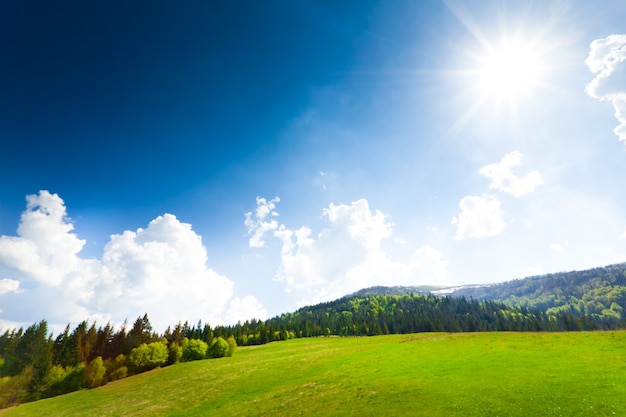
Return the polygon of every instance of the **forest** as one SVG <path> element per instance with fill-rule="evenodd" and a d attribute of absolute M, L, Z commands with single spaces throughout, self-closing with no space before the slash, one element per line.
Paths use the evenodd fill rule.
<path fill-rule="evenodd" d="M 581 271 L 564 272 L 531 277 L 495 284 L 483 286 L 462 287 L 450 292 L 454 296 L 460 296 L 482 300 L 497 300 L 512 306 L 523 307 L 544 311 L 549 314 L 560 313 L 566 313 L 574 315 L 587 315 L 592 317 L 623 318 L 623 308 L 626 304 L 626 263 L 623 263 Z"/>
<path fill-rule="evenodd" d="M 252 320 L 230 326 L 211 326 L 200 321 L 192 327 L 187 323 L 171 326 L 162 334 L 153 331 L 147 314 L 138 318 L 129 330 L 125 324 L 116 330 L 109 322 L 102 328 L 84 321 L 71 330 L 69 325 L 56 337 L 48 332 L 48 323 L 44 320 L 29 327 L 5 331 L 0 337 L 0 408 L 29 401 L 50 397 L 85 388 L 93 388 L 109 382 L 156 368 L 187 361 L 231 356 L 238 345 L 255 345 L 301 337 L 340 336 L 346 337 L 429 332 L 526 331 L 574 331 L 624 328 L 625 322 L 621 317 L 601 315 L 573 314 L 569 311 L 553 310 L 549 312 L 527 307 L 514 307 L 502 302 L 410 293 L 405 295 L 348 296 L 334 301 L 307 307 L 266 320 Z"/>

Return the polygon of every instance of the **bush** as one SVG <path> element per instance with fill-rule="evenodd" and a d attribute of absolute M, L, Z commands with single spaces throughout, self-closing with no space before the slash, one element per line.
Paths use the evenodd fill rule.
<path fill-rule="evenodd" d="M 237 345 L 237 343 L 234 337 L 232 336 L 230 336 L 227 340 L 228 345 L 229 347 L 226 356 L 231 357 L 236 349 Z"/>
<path fill-rule="evenodd" d="M 182 350 L 182 354 L 181 361 L 191 361 L 205 359 L 207 353 L 208 347 L 207 343 L 201 340 L 197 339 L 190 339 L 184 338 L 181 345 Z"/>
<path fill-rule="evenodd" d="M 152 342 L 154 343 L 147 344 L 143 343 L 139 347 L 132 349 L 128 359 L 129 364 L 134 368 L 135 373 L 138 373 L 153 369 L 163 365 L 168 361 L 168 350 L 166 345 L 161 342 Z"/>
<path fill-rule="evenodd" d="M 229 346 L 228 342 L 221 337 L 217 337 L 214 341 L 209 350 L 207 356 L 211 358 L 219 358 L 227 356 L 229 350 Z"/>
<path fill-rule="evenodd" d="M 169 352 L 168 356 L 168 360 L 167 364 L 169 364 L 169 365 L 178 363 L 181 359 L 183 353 L 183 349 L 182 348 L 178 343 L 174 342 L 172 342 L 169 346 L 168 348 Z"/>
<path fill-rule="evenodd" d="M 42 398 L 48 398 L 78 390 L 86 386 L 85 370 L 83 366 L 73 367 L 72 366 L 64 367 L 60 365 L 54 365 L 46 376 L 44 381 L 46 387 L 42 393 Z"/>
<path fill-rule="evenodd" d="M 33 366 L 28 366 L 17 376 L 0 378 L 0 408 L 5 408 L 19 403 L 27 399 L 28 393 L 28 388 L 33 376 Z"/>
<path fill-rule="evenodd" d="M 102 357 L 98 356 L 89 363 L 85 369 L 85 373 L 89 387 L 94 388 L 106 384 L 106 380 L 104 379 L 106 371 Z"/>
<path fill-rule="evenodd" d="M 128 368 L 125 366 L 121 366 L 108 374 L 108 380 L 113 381 L 125 378 L 128 376 Z"/>

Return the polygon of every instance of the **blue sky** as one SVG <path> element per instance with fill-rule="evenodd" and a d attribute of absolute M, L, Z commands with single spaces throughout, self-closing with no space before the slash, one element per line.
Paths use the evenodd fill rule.
<path fill-rule="evenodd" d="M 626 197 L 624 185 L 626 146 L 626 5 L 621 2 L 553 1 L 302 1 L 294 2 L 152 2 L 148 5 L 130 2 L 3 2 L 0 6 L 0 220 L 0 329 L 46 319 L 57 329 L 87 319 L 118 324 L 147 312 L 158 331 L 181 320 L 232 323 L 254 317 L 265 318 L 374 285 L 454 285 L 502 281 L 536 274 L 594 267 L 626 260 Z"/>

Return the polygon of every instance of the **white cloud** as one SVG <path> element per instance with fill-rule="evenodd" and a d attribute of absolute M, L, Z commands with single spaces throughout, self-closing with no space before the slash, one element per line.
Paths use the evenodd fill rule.
<path fill-rule="evenodd" d="M 68 218 L 64 204 L 57 194 L 52 194 L 47 191 L 42 191 L 37 195 L 27 195 L 27 208 L 21 217 L 21 221 L 17 231 L 19 237 L 0 236 L 0 267 L 8 270 L 19 271 L 24 279 L 44 284 L 57 285 L 61 283 L 65 275 L 79 268 L 80 260 L 77 255 L 83 248 L 85 241 L 78 238 L 72 231 L 74 227 Z"/>
<path fill-rule="evenodd" d="M 543 184 L 543 181 L 538 171 L 532 171 L 523 177 L 519 177 L 512 173 L 512 168 L 521 165 L 522 153 L 517 150 L 505 155 L 499 163 L 487 165 L 480 169 L 480 173 L 492 180 L 490 187 L 499 191 L 506 192 L 518 197 L 533 191 L 536 186 Z"/>
<path fill-rule="evenodd" d="M 260 197 L 256 197 L 257 207 L 254 213 L 250 212 L 245 214 L 245 224 L 248 230 L 248 235 L 251 235 L 249 242 L 249 246 L 255 248 L 260 248 L 265 246 L 265 242 L 263 238 L 266 232 L 276 230 L 278 226 L 278 222 L 274 219 L 266 220 L 267 216 L 276 217 L 279 215 L 275 210 L 276 203 L 280 202 L 279 196 L 269 200 Z"/>
<path fill-rule="evenodd" d="M 424 282 L 435 284 L 447 284 L 448 280 L 448 273 L 447 266 L 448 262 L 445 258 L 442 252 L 435 249 L 428 245 L 416 249 L 411 259 L 410 270 L 415 271 L 417 276 L 421 276 L 425 278 Z"/>
<path fill-rule="evenodd" d="M 230 324 L 234 324 L 255 318 L 258 319 L 263 320 L 267 319 L 268 313 L 266 308 L 253 296 L 248 296 L 241 298 L 234 298 L 231 300 L 226 318 L 226 323 Z"/>
<path fill-rule="evenodd" d="M 207 253 L 200 236 L 195 233 L 190 224 L 180 222 L 173 214 L 165 214 L 151 221 L 147 227 L 112 235 L 104 250 L 102 259 L 85 259 L 78 256 L 85 242 L 75 235 L 63 201 L 58 195 L 43 191 L 36 195 L 27 196 L 27 208 L 21 218 L 17 236 L 0 236 L 0 274 L 8 278 L 0 279 L 0 323 L 18 323 L 26 325 L 44 318 L 58 328 L 69 322 L 74 323 L 87 319 L 104 323 L 110 320 L 117 325 L 125 319 L 133 320 L 147 312 L 156 331 L 160 331 L 180 321 L 201 319 L 216 324 L 235 314 L 227 311 L 233 292 L 233 282 L 209 268 Z M 252 299 L 245 297 L 231 305 L 240 312 L 263 313 L 263 307 Z"/>
<path fill-rule="evenodd" d="M 497 235 L 503 230 L 506 224 L 502 218 L 503 214 L 501 208 L 501 204 L 499 200 L 492 196 L 466 196 L 460 201 L 459 206 L 461 210 L 457 217 L 453 218 L 452 222 L 457 228 L 455 238 L 460 239 L 489 237 Z"/>
<path fill-rule="evenodd" d="M 361 199 L 348 204 L 331 204 L 321 211 L 328 225 L 316 234 L 306 225 L 294 230 L 281 224 L 274 232 L 274 236 L 282 242 L 280 257 L 281 261 L 276 276 L 277 281 L 284 283 L 286 292 L 297 300 L 298 306 L 333 299 L 369 286 L 378 285 L 412 285 L 428 283 L 446 283 L 448 278 L 445 260 L 443 254 L 428 246 L 417 249 L 412 258 L 399 261 L 391 259 L 382 247 L 382 241 L 393 241 L 392 224 L 384 213 L 371 210 L 366 199 Z"/>
<path fill-rule="evenodd" d="M 622 234 L 617 237 L 620 239 L 626 239 L 626 228 Z"/>
<path fill-rule="evenodd" d="M 19 281 L 10 279 L 1 279 L 0 282 L 0 294 L 15 292 L 18 290 L 20 284 Z"/>
<path fill-rule="evenodd" d="M 132 318 L 148 311 L 153 325 L 167 326 L 183 319 L 195 320 L 199 318 L 214 322 L 219 321 L 219 315 L 233 293 L 233 282 L 207 267 L 207 254 L 200 237 L 192 229 L 190 224 L 182 223 L 172 214 L 165 214 L 154 219 L 145 230 L 140 228 L 136 232 L 126 231 L 120 235 L 112 235 L 110 242 L 105 246 L 102 262 L 105 272 L 105 280 L 98 288 L 101 298 L 95 301 L 102 304 L 105 311 L 126 311 Z"/>
<path fill-rule="evenodd" d="M 555 252 L 563 252 L 564 250 L 563 246 L 561 244 L 557 243 L 553 243 L 549 245 L 549 249 Z"/>
<path fill-rule="evenodd" d="M 602 39 L 594 40 L 590 45 L 590 51 L 588 57 L 585 62 L 593 73 L 597 75 L 586 87 L 586 92 L 592 97 L 602 101 L 607 101 L 611 102 L 615 110 L 615 116 L 619 123 L 618 127 L 614 129 L 614 133 L 618 136 L 619 140 L 626 142 L 626 34 L 615 34 Z"/>

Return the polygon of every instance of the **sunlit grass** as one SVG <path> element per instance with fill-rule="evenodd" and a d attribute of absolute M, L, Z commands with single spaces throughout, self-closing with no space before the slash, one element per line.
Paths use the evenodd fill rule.
<path fill-rule="evenodd" d="M 378 416 L 382 415 L 431 416 L 595 416 L 626 415 L 626 332 L 594 332 L 590 333 L 475 333 L 402 335 L 356 338 L 327 338 L 299 339 L 256 347 L 239 348 L 234 357 L 181 364 L 118 381 L 94 390 L 87 390 L 6 410 L 0 416 L 207 416 Z"/>

